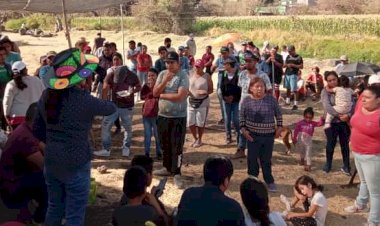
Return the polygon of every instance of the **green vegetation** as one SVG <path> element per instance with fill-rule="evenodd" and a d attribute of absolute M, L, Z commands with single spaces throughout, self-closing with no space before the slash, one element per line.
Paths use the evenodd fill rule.
<path fill-rule="evenodd" d="M 30 16 L 24 18 L 14 19 L 10 20 L 5 23 L 5 28 L 8 30 L 16 30 L 20 29 L 21 26 L 24 22 L 26 26 L 27 27 L 31 29 L 35 29 L 38 28 L 48 30 L 53 30 L 55 26 L 55 19 L 53 15 L 47 14 L 42 14 L 36 13 L 38 14 L 33 14 Z"/>
<path fill-rule="evenodd" d="M 277 16 L 243 17 L 203 17 L 197 18 L 192 31 L 200 36 L 205 36 L 216 37 L 223 34 L 233 32 L 238 32 L 242 34 L 242 39 L 249 40 L 253 40 L 257 45 L 262 44 L 263 41 L 268 40 L 279 45 L 295 44 L 299 53 L 306 57 L 318 58 L 322 59 L 329 58 L 338 58 L 341 54 L 346 54 L 354 61 L 363 61 L 375 63 L 380 63 L 380 15 L 338 15 L 336 16 Z M 70 27 L 85 30 L 120 30 L 120 17 L 70 17 Z M 54 17 L 46 14 L 33 14 L 32 16 L 20 19 L 10 20 L 6 23 L 6 28 L 11 30 L 19 28 L 23 22 L 30 27 L 39 27 L 43 29 L 54 26 Z M 148 30 L 158 31 L 154 27 L 150 27 L 145 24 L 143 17 L 123 17 L 124 27 L 127 31 Z M 157 26 L 163 26 L 164 22 L 157 19 Z"/>
<path fill-rule="evenodd" d="M 194 26 L 194 31 L 198 33 L 202 33 L 212 28 L 219 28 L 237 31 L 248 31 L 256 29 L 276 29 L 286 31 L 299 31 L 322 35 L 347 35 L 356 34 L 380 37 L 380 15 L 356 15 L 354 16 L 340 15 L 334 16 L 266 16 L 244 17 L 204 17 L 198 18 Z"/>

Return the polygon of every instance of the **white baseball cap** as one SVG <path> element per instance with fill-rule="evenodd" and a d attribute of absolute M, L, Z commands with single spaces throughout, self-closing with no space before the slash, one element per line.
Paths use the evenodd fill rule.
<path fill-rule="evenodd" d="M 374 74 L 370 76 L 368 81 L 368 85 L 376 84 L 380 84 L 380 75 L 378 74 Z"/>
<path fill-rule="evenodd" d="M 24 69 L 26 68 L 26 64 L 24 62 L 20 61 L 17 61 L 13 63 L 12 66 L 12 71 L 15 73 L 19 73 Z"/>

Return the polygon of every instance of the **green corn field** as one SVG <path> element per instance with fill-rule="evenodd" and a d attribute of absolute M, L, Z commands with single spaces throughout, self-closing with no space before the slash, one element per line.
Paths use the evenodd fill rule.
<path fill-rule="evenodd" d="M 213 28 L 219 28 L 234 31 L 245 31 L 267 29 L 273 29 L 287 31 L 298 31 L 307 32 L 312 34 L 325 35 L 350 35 L 354 34 L 380 37 L 380 15 L 333 15 L 329 16 L 319 15 L 317 16 L 261 16 L 239 17 L 201 17 L 197 18 L 193 28 L 194 33 L 202 33 Z M 71 19 L 71 26 L 84 29 L 92 29 L 115 30 L 120 29 L 120 18 L 116 17 L 104 17 L 100 18 L 88 17 L 75 17 Z M 130 17 L 124 17 L 124 26 L 129 29 L 135 29 L 139 27 L 140 20 Z"/>

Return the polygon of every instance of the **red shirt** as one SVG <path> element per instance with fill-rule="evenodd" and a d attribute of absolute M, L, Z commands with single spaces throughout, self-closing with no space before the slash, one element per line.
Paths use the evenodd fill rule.
<path fill-rule="evenodd" d="M 350 122 L 352 127 L 351 132 L 351 140 L 352 150 L 357 153 L 360 154 L 376 155 L 380 155 L 380 108 L 371 114 L 365 115 L 362 111 L 362 103 L 361 101 L 357 103 L 357 107 L 355 112 Z"/>
<path fill-rule="evenodd" d="M 309 74 L 307 78 L 306 82 L 321 85 L 319 86 L 324 86 L 324 83 L 323 78 L 321 74 L 316 74 L 315 76 L 312 72 L 312 74 Z"/>
<path fill-rule="evenodd" d="M 209 65 L 205 65 L 205 67 L 210 67 L 212 64 L 213 59 L 214 61 L 214 55 L 211 53 L 205 53 L 204 55 L 203 53 L 202 60 L 204 64 L 205 64 L 211 60 L 211 64 Z"/>
<path fill-rule="evenodd" d="M 141 72 L 148 72 L 150 68 L 152 65 L 152 60 L 150 55 L 149 54 L 145 54 L 141 53 L 137 56 L 137 62 L 138 62 L 137 66 L 137 70 Z"/>

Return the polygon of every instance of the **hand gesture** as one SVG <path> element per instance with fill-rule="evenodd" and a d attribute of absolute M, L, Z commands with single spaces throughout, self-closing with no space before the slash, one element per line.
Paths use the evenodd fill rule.
<path fill-rule="evenodd" d="M 281 137 L 282 128 L 277 128 L 275 132 L 275 138 L 277 138 Z"/>
<path fill-rule="evenodd" d="M 164 81 L 165 83 L 170 82 L 173 78 L 175 74 L 171 72 L 167 71 L 167 72 L 164 77 Z"/>
<path fill-rule="evenodd" d="M 244 130 L 243 129 L 242 134 L 249 142 L 253 142 L 254 139 L 253 138 L 250 134 L 249 131 L 245 130 Z"/>

